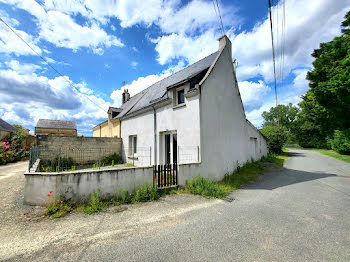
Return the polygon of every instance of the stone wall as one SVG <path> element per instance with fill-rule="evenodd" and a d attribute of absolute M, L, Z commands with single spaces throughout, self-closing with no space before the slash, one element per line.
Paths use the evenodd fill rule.
<path fill-rule="evenodd" d="M 120 155 L 122 142 L 121 138 L 114 138 L 86 137 L 77 137 L 69 136 L 65 137 L 57 136 L 50 136 L 38 135 L 37 138 L 37 144 L 39 148 L 39 158 L 45 160 L 51 160 L 57 157 L 57 155 L 60 151 L 61 157 L 69 157 L 73 158 L 74 162 L 78 164 L 84 164 L 87 162 L 92 162 L 96 161 L 101 157 L 107 156 L 115 153 Z"/>

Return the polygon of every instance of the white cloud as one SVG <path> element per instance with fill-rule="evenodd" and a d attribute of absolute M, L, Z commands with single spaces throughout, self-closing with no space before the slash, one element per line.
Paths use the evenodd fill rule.
<path fill-rule="evenodd" d="M 89 13 L 80 1 L 46 1 L 44 6 L 42 6 L 33 0 L 10 0 L 5 3 L 10 4 L 25 10 L 35 17 L 38 25 L 40 39 L 43 39 L 54 44 L 59 47 L 69 48 L 75 51 L 82 47 L 92 48 L 94 54 L 102 55 L 104 51 L 103 49 L 113 46 L 122 47 L 124 44 L 115 35 L 109 35 L 101 28 L 97 22 L 91 21 L 83 26 L 75 22 L 69 14 L 80 13 L 87 16 Z M 18 31 L 26 40 L 30 37 L 23 32 Z M 9 46 L 12 39 L 5 39 L 6 41 L 2 40 Z M 16 52 L 8 47 L 7 53 Z M 8 30 L 4 32 L 0 32 L 0 37 L 3 38 L 3 36 Z M 1 26 L 0 30 L 4 30 Z M 27 42 L 32 42 L 31 39 Z"/>
<path fill-rule="evenodd" d="M 20 64 L 15 61 L 10 61 L 9 66 L 21 69 L 14 71 L 11 69 L 0 69 L 0 97 L 2 98 L 0 102 L 0 117 L 11 123 L 17 123 L 32 128 L 36 123 L 39 118 L 62 119 L 77 120 L 79 131 L 88 135 L 91 131 L 91 127 L 106 118 L 106 111 L 111 104 L 96 96 L 92 92 L 85 82 L 74 84 L 79 91 L 73 90 L 64 78 L 69 77 L 62 77 L 50 78 L 38 75 L 28 68 L 26 64 Z M 102 111 L 96 104 L 103 108 Z M 95 103 L 94 105 L 90 100 Z"/>
<path fill-rule="evenodd" d="M 5 62 L 5 65 L 9 68 L 15 71 L 20 74 L 31 74 L 35 72 L 37 70 L 41 68 L 40 66 L 33 64 L 21 64 L 16 60 L 13 60 Z"/>
<path fill-rule="evenodd" d="M 131 64 L 131 66 L 135 68 L 138 64 L 138 62 L 134 61 L 132 61 Z"/>
<path fill-rule="evenodd" d="M 264 101 L 264 99 L 266 95 L 270 89 L 264 82 L 260 80 L 261 81 L 255 82 L 243 81 L 238 83 L 241 96 L 245 109 L 245 110 L 250 111 L 259 108 L 263 105 Z"/>

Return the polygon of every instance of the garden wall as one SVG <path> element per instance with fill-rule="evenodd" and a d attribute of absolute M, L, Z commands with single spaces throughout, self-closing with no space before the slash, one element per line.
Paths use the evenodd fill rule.
<path fill-rule="evenodd" d="M 74 162 L 77 164 L 83 164 L 90 161 L 95 161 L 102 157 L 107 156 L 114 153 L 121 155 L 122 138 L 93 137 L 55 136 L 39 135 L 37 137 L 37 145 L 39 149 L 39 158 L 43 160 L 51 160 L 57 157 L 58 152 L 60 152 L 62 157 L 68 158 L 69 157 L 73 158 Z"/>
<path fill-rule="evenodd" d="M 68 201 L 85 201 L 90 199 L 91 192 L 95 191 L 99 188 L 101 200 L 103 199 L 115 196 L 117 187 L 120 195 L 123 189 L 127 190 L 131 193 L 134 192 L 135 187 L 146 185 L 149 183 L 153 183 L 153 167 L 136 167 L 138 168 L 133 168 L 93 170 L 84 170 L 68 172 L 54 173 L 26 173 L 25 176 L 24 199 L 24 204 L 35 205 L 46 205 L 49 199 L 48 195 L 51 190 L 53 195 L 59 196 Z"/>

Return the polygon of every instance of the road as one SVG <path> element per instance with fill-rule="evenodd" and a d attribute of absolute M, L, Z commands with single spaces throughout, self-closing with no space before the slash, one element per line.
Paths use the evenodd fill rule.
<path fill-rule="evenodd" d="M 350 261 L 350 164 L 310 151 L 292 149 L 292 155 L 286 162 L 284 168 L 268 172 L 254 182 L 231 194 L 235 200 L 231 202 L 215 199 L 209 200 L 198 196 L 184 195 L 172 195 L 151 203 L 134 205 L 122 212 L 120 208 L 113 208 L 97 215 L 90 216 L 78 213 L 71 214 L 59 221 L 45 218 L 31 219 L 17 216 L 14 221 L 3 220 L 0 230 L 0 257 L 5 261 L 161 261 Z"/>

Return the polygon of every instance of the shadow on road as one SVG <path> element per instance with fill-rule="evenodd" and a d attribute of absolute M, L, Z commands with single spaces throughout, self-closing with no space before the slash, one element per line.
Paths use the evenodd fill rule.
<path fill-rule="evenodd" d="M 261 177 L 253 183 L 243 188 L 248 189 L 261 189 L 272 190 L 277 188 L 286 186 L 299 183 L 315 180 L 328 177 L 333 177 L 338 176 L 330 173 L 318 172 L 309 172 L 284 168 L 282 168 L 277 170 L 271 171 L 265 175 Z M 300 157 L 299 153 L 292 153 L 294 154 L 298 154 Z"/>

